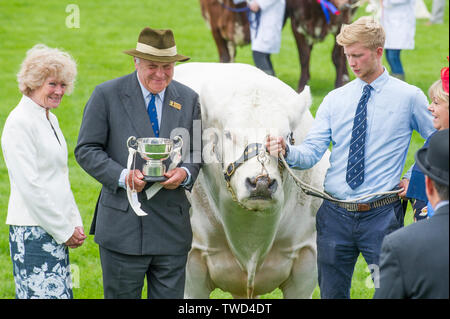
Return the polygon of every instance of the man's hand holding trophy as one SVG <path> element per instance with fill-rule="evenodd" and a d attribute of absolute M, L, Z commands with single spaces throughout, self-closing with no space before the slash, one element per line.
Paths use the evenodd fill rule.
<path fill-rule="evenodd" d="M 176 136 L 173 140 L 165 138 L 137 138 L 132 136 L 127 139 L 127 145 L 129 152 L 128 162 L 127 167 L 129 172 L 126 177 L 127 193 L 130 204 L 138 216 L 143 216 L 148 215 L 140 209 L 140 204 L 138 200 L 137 193 L 142 192 L 148 181 L 154 183 L 151 188 L 156 188 L 147 194 L 147 198 L 150 193 L 154 195 L 161 187 L 168 189 L 176 189 L 186 179 L 187 174 L 184 169 L 177 167 L 181 159 L 181 149 L 183 145 L 183 141 L 180 136 Z M 145 162 L 141 170 L 135 168 L 136 156 L 137 152 Z M 167 171 L 163 161 L 170 157 L 172 161 Z"/>

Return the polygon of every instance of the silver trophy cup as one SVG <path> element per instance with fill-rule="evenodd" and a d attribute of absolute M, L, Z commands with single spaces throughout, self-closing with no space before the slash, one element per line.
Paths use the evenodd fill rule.
<path fill-rule="evenodd" d="M 166 168 L 163 161 L 169 158 L 172 152 L 181 148 L 183 144 L 182 138 L 180 136 L 176 136 L 173 140 L 165 138 L 138 138 L 131 136 L 127 142 L 127 146 L 135 149 L 146 162 L 144 164 L 142 170 L 145 182 L 161 182 L 168 179 L 164 175 L 166 172 Z"/>

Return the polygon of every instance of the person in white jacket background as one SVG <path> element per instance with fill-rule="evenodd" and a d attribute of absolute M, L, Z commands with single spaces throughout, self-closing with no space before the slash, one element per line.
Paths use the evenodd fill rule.
<path fill-rule="evenodd" d="M 391 71 L 391 75 L 400 79 L 405 80 L 405 74 L 400 55 L 402 50 L 412 50 L 415 46 L 415 31 L 416 27 L 415 8 L 415 4 L 416 0 L 382 0 L 382 8 L 380 21 L 385 30 L 386 35 L 385 50 L 386 58 L 390 66 Z"/>
<path fill-rule="evenodd" d="M 281 36 L 286 5 L 285 0 L 253 0 L 248 2 L 248 8 L 252 11 L 249 16 L 252 53 L 255 66 L 270 75 L 276 75 L 270 58 L 271 53 L 277 53 L 280 51 L 281 43 Z"/>
<path fill-rule="evenodd" d="M 19 103 L 10 113 L 5 123 L 1 139 L 2 149 L 10 180 L 10 195 L 6 222 L 10 227 L 9 241 L 16 291 L 16 298 L 73 298 L 69 259 L 68 247 L 75 248 L 83 244 L 85 237 L 81 217 L 73 196 L 70 186 L 67 162 L 68 155 L 67 146 L 56 117 L 50 110 L 58 107 L 64 94 L 72 91 L 77 71 L 75 62 L 69 54 L 63 51 L 38 44 L 28 51 L 17 76 L 19 88 L 23 95 Z"/>

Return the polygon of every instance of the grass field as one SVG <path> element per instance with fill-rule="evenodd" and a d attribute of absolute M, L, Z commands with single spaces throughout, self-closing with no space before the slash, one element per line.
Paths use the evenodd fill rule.
<path fill-rule="evenodd" d="M 26 1 L 0 1 L 0 127 L 2 131 L 5 118 L 22 97 L 17 87 L 16 75 L 27 50 L 37 43 L 44 43 L 49 46 L 61 48 L 71 53 L 78 63 L 78 75 L 74 94 L 65 97 L 60 107 L 55 111 L 68 144 L 70 177 L 73 191 L 84 221 L 85 229 L 89 229 L 100 185 L 80 168 L 74 159 L 73 150 L 76 144 L 84 106 L 95 86 L 107 80 L 130 73 L 134 68 L 131 57 L 121 52 L 135 46 L 138 34 L 144 26 L 173 29 L 179 52 L 192 57 L 191 61 L 216 62 L 218 57 L 212 37 L 201 16 L 198 0 L 154 0 L 140 1 L 102 0 L 96 1 L 82 0 L 64 1 L 58 0 Z M 411 51 L 403 51 L 402 56 L 408 82 L 417 86 L 426 92 L 431 84 L 438 79 L 440 68 L 447 64 L 445 57 L 449 54 L 448 1 L 443 25 L 425 26 L 426 20 L 417 20 L 416 49 Z M 71 261 L 76 269 L 78 288 L 74 289 L 75 298 L 103 298 L 101 270 L 97 247 L 91 235 L 82 247 L 71 251 Z M 11 262 L 9 256 L 8 227 L 5 223 L 9 194 L 9 183 L 7 171 L 2 156 L 0 158 L 0 298 L 14 298 L 14 287 Z M 324 42 L 316 45 L 312 53 L 310 86 L 313 96 L 313 115 L 323 98 L 333 88 L 335 75 L 330 56 L 333 40 L 330 35 Z M 295 89 L 299 76 L 299 65 L 295 42 L 288 23 L 283 31 L 282 50 L 272 58 L 278 77 Z M 370 286 L 369 274 L 366 263 L 360 258 L 356 266 L 351 293 L 352 298 L 371 298 L 374 290 Z M 73 12 L 65 12 L 68 4 L 77 4 L 80 15 L 80 28 L 67 28 L 66 19 Z M 423 142 L 419 136 L 414 134 L 408 156 L 407 166 L 411 165 L 414 153 Z M 238 50 L 237 61 L 252 64 L 251 50 L 248 46 Z M 231 298 L 229 294 L 216 289 L 212 294 L 211 298 Z M 282 298 L 281 290 L 276 290 L 264 298 Z M 319 298 L 319 291 L 317 287 L 312 298 Z M 432 0 L 425 0 L 430 10 Z M 357 16 L 364 14 L 364 9 L 359 9 Z M 406 222 L 411 223 L 410 211 Z"/>

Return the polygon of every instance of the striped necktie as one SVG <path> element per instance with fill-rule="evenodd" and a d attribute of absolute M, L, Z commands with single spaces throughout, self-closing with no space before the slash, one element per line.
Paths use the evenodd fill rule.
<path fill-rule="evenodd" d="M 155 99 L 156 95 L 151 93 L 150 92 L 151 97 L 147 110 L 150 120 L 153 130 L 155 137 L 159 137 L 159 130 L 158 117 L 156 108 Z"/>
<path fill-rule="evenodd" d="M 346 176 L 347 184 L 354 190 L 364 182 L 365 154 L 365 142 L 367 126 L 367 102 L 370 98 L 372 86 L 366 85 L 363 90 L 363 93 L 357 107 L 354 119 L 350 144 L 349 153 Z"/>

